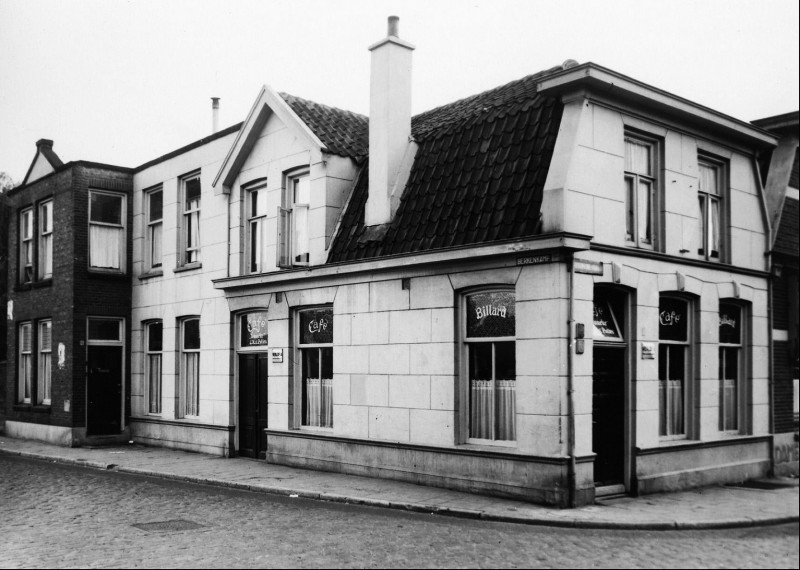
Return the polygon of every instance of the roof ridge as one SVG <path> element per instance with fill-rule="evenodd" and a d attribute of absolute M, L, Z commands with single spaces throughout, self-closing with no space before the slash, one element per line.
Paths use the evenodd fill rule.
<path fill-rule="evenodd" d="M 365 115 L 352 111 L 329 105 L 284 92 L 277 92 L 285 101 L 289 98 L 296 100 L 301 103 L 312 104 L 330 110 L 351 115 L 357 118 L 363 119 L 368 121 L 369 117 Z"/>

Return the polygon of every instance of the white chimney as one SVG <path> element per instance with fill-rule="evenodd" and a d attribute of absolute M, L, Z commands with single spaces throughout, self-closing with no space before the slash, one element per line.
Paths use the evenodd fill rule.
<path fill-rule="evenodd" d="M 398 183 L 398 175 L 405 169 L 404 160 L 409 144 L 411 132 L 411 74 L 412 54 L 415 46 L 398 38 L 398 16 L 390 16 L 388 20 L 388 34 L 386 38 L 370 46 L 371 62 L 369 136 L 369 193 L 365 213 L 365 225 L 372 226 L 390 222 L 393 214 L 392 193 Z"/>
<path fill-rule="evenodd" d="M 212 105 L 212 133 L 216 133 L 219 128 L 219 97 L 211 97 Z"/>

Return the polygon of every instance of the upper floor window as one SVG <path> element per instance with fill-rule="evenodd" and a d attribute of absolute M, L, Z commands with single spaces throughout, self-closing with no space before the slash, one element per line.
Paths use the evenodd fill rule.
<path fill-rule="evenodd" d="M 307 426 L 333 428 L 333 309 L 329 306 L 298 311 L 297 345 L 298 354 L 301 400 L 300 404 L 302 425 Z"/>
<path fill-rule="evenodd" d="M 34 280 L 34 242 L 33 237 L 34 233 L 33 226 L 33 208 L 24 209 L 20 214 L 19 223 L 20 232 L 19 279 L 19 283 L 28 283 Z"/>
<path fill-rule="evenodd" d="M 308 173 L 287 176 L 287 183 L 283 201 L 284 206 L 280 208 L 279 214 L 278 265 L 282 267 L 288 267 L 296 265 L 307 265 L 309 261 L 309 210 L 311 190 L 310 177 Z"/>
<path fill-rule="evenodd" d="M 52 277 L 53 251 L 53 202 L 50 200 L 40 204 L 39 209 L 39 244 L 38 261 L 39 265 L 38 274 L 39 279 L 47 279 Z"/>
<path fill-rule="evenodd" d="M 698 159 L 699 173 L 698 208 L 698 254 L 706 259 L 713 260 L 720 260 L 722 256 L 724 234 L 723 230 L 724 212 L 724 186 L 726 178 L 723 164 L 706 158 Z"/>
<path fill-rule="evenodd" d="M 625 141 L 625 176 L 626 230 L 626 240 L 639 247 L 653 249 L 655 244 L 658 181 L 657 176 L 658 145 L 656 140 L 626 134 Z"/>
<path fill-rule="evenodd" d="M 181 265 L 196 263 L 200 262 L 200 229 L 201 185 L 200 172 L 181 179 L 181 195 L 182 211 L 181 222 L 182 226 L 181 235 Z"/>
<path fill-rule="evenodd" d="M 468 413 L 468 435 L 470 439 L 494 441 L 516 441 L 516 399 L 515 293 L 509 290 L 477 292 L 466 296 L 463 304 L 462 347 L 467 384 L 469 408 Z"/>
<path fill-rule="evenodd" d="M 687 300 L 670 297 L 661 297 L 659 305 L 659 351 L 658 355 L 659 383 L 659 435 L 666 438 L 685 437 L 688 431 L 689 414 L 691 409 L 692 386 L 691 345 L 692 330 L 691 315 L 691 305 Z"/>
<path fill-rule="evenodd" d="M 145 195 L 146 236 L 145 253 L 146 257 L 145 262 L 147 270 L 159 269 L 162 265 L 163 201 L 163 192 L 161 188 L 149 191 Z"/>
<path fill-rule="evenodd" d="M 266 183 L 245 190 L 246 225 L 245 264 L 246 273 L 257 273 L 265 271 L 265 250 L 264 246 L 266 215 Z"/>
<path fill-rule="evenodd" d="M 89 264 L 91 269 L 111 270 L 125 272 L 125 254 L 126 250 L 125 229 L 125 195 L 91 190 L 89 194 Z"/>

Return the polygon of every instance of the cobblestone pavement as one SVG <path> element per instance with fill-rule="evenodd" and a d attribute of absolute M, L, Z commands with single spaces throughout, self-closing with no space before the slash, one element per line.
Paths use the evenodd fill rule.
<path fill-rule="evenodd" d="M 690 567 L 797 568 L 800 561 L 797 524 L 731 530 L 639 531 L 585 530 L 539 527 L 453 518 L 276 496 L 76 467 L 0 455 L 0 567 L 332 567 Z M 137 528 L 134 524 L 184 520 L 197 526 L 188 530 Z"/>

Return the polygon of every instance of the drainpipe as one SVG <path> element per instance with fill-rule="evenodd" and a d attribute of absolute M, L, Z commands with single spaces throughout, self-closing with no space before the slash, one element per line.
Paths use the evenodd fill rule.
<path fill-rule="evenodd" d="M 570 252 L 568 260 L 569 270 L 569 282 L 568 327 L 568 371 L 567 379 L 568 433 L 568 492 L 569 508 L 577 508 L 576 455 L 574 401 L 574 350 L 575 336 L 574 303 L 574 252 Z"/>

